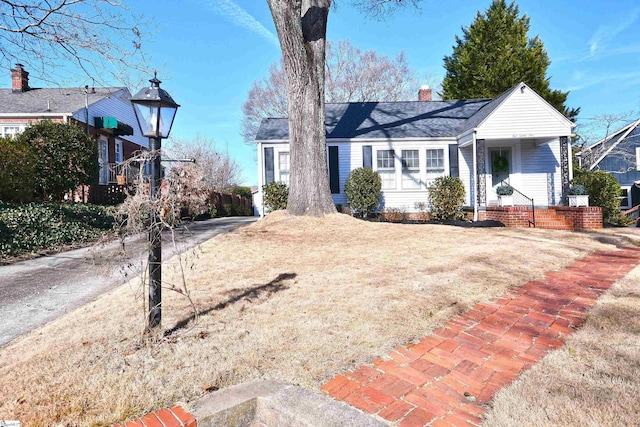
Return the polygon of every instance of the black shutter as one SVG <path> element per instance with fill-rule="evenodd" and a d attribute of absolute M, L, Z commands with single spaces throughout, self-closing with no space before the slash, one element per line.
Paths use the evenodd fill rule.
<path fill-rule="evenodd" d="M 266 185 L 275 181 L 274 176 L 274 151 L 273 147 L 264 148 L 264 158 L 265 180 L 265 185 Z"/>
<path fill-rule="evenodd" d="M 449 147 L 449 155 L 450 177 L 459 177 L 459 172 L 458 153 L 458 149 L 457 145 L 451 144 Z"/>
<path fill-rule="evenodd" d="M 329 160 L 329 171 L 330 189 L 332 194 L 336 194 L 340 193 L 339 163 L 338 148 L 337 146 L 328 146 Z"/>
<path fill-rule="evenodd" d="M 363 167 L 366 168 L 372 169 L 372 146 L 364 146 L 362 147 L 363 153 Z"/>

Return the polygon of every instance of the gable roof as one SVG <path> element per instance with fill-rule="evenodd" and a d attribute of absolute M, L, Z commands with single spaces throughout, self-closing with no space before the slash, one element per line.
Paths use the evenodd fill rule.
<path fill-rule="evenodd" d="M 640 119 L 625 126 L 619 130 L 586 148 L 583 152 L 577 154 L 582 157 L 584 151 L 591 151 L 599 146 L 602 146 L 603 153 L 590 165 L 590 170 L 594 169 L 613 149 L 621 143 L 627 141 L 632 141 L 640 143 Z"/>
<path fill-rule="evenodd" d="M 416 101 L 394 102 L 332 103 L 326 103 L 326 124 L 327 139 L 405 138 L 454 137 L 459 134 L 465 122 L 480 109 L 491 101 L 487 99 L 477 99 L 473 100 L 433 101 L 426 102 Z M 260 141 L 287 140 L 289 132 L 287 118 L 268 118 L 263 120 L 257 133 L 255 140 Z"/>
<path fill-rule="evenodd" d="M 511 95 L 522 87 L 526 87 L 532 92 L 571 127 L 576 126 L 524 83 L 520 82 L 494 99 L 483 99 L 435 101 L 337 103 L 327 103 L 325 124 L 327 139 L 364 139 L 368 138 L 385 139 L 447 137 L 456 137 L 478 127 L 490 117 Z M 288 139 L 288 122 L 286 118 L 267 118 L 262 121 L 256 136 L 255 141 L 284 141 Z"/>
<path fill-rule="evenodd" d="M 85 92 L 84 88 L 33 88 L 24 92 L 13 92 L 12 89 L 0 89 L 0 115 L 7 114 L 15 115 L 22 114 L 58 114 L 62 115 L 67 114 L 71 114 L 80 109 L 85 108 Z M 128 89 L 121 87 L 115 87 L 111 88 L 96 88 L 88 94 L 89 105 L 108 97 L 121 94 L 123 90 L 128 92 Z"/>

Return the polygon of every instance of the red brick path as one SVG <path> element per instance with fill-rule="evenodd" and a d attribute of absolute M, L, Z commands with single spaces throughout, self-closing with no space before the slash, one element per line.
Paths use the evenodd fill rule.
<path fill-rule="evenodd" d="M 475 426 L 481 423 L 484 407 L 500 388 L 510 383 L 523 371 L 542 359 L 549 351 L 562 346 L 566 337 L 583 324 L 587 315 L 587 311 L 601 294 L 640 262 L 640 250 L 627 248 L 622 250 L 594 253 L 574 263 L 563 271 L 548 273 L 544 280 L 530 282 L 492 303 L 478 304 L 472 309 L 452 319 L 418 343 L 396 347 L 389 358 L 373 360 L 371 365 L 361 367 L 354 372 L 336 376 L 323 386 L 322 390 L 336 399 L 345 401 L 367 413 L 375 414 L 400 426 Z"/>
<path fill-rule="evenodd" d="M 118 425 L 114 427 L 196 427 L 197 425 L 195 418 L 190 414 L 184 411 L 182 407 L 178 406 L 176 406 L 169 408 L 161 409 L 135 420 L 127 422 L 122 425 Z"/>

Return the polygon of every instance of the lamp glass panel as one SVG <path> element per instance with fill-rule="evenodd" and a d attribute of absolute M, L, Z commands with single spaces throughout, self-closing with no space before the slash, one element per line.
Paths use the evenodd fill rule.
<path fill-rule="evenodd" d="M 157 131 L 158 127 L 158 118 L 159 116 L 157 112 L 158 108 L 157 106 L 152 106 L 141 104 L 133 104 L 136 111 L 139 124 L 141 128 L 143 135 L 147 137 L 157 137 L 158 135 Z"/>
<path fill-rule="evenodd" d="M 169 133 L 170 132 L 177 108 L 175 107 L 160 107 L 160 115 L 159 128 L 161 137 L 165 138 L 168 137 Z"/>

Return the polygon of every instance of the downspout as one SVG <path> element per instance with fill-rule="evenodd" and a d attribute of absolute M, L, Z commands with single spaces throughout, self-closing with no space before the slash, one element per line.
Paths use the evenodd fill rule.
<path fill-rule="evenodd" d="M 473 186 L 472 191 L 473 189 L 474 208 L 473 219 L 474 222 L 478 221 L 478 185 L 477 180 L 478 182 L 477 169 L 478 171 L 477 164 L 477 151 L 476 134 L 475 130 L 472 135 L 473 159 L 472 163 L 473 165 Z"/>
<path fill-rule="evenodd" d="M 264 217 L 264 208 L 263 179 L 265 171 L 264 170 L 264 166 L 262 152 L 262 143 L 258 141 L 257 146 L 258 172 L 259 170 L 258 179 L 258 194 L 260 202 L 260 206 L 256 206 L 258 210 L 259 215 L 260 219 Z"/>
<path fill-rule="evenodd" d="M 88 135 L 90 134 L 89 129 L 89 109 L 88 96 L 89 88 L 88 90 L 88 85 L 85 85 L 85 126 L 86 134 Z"/>

